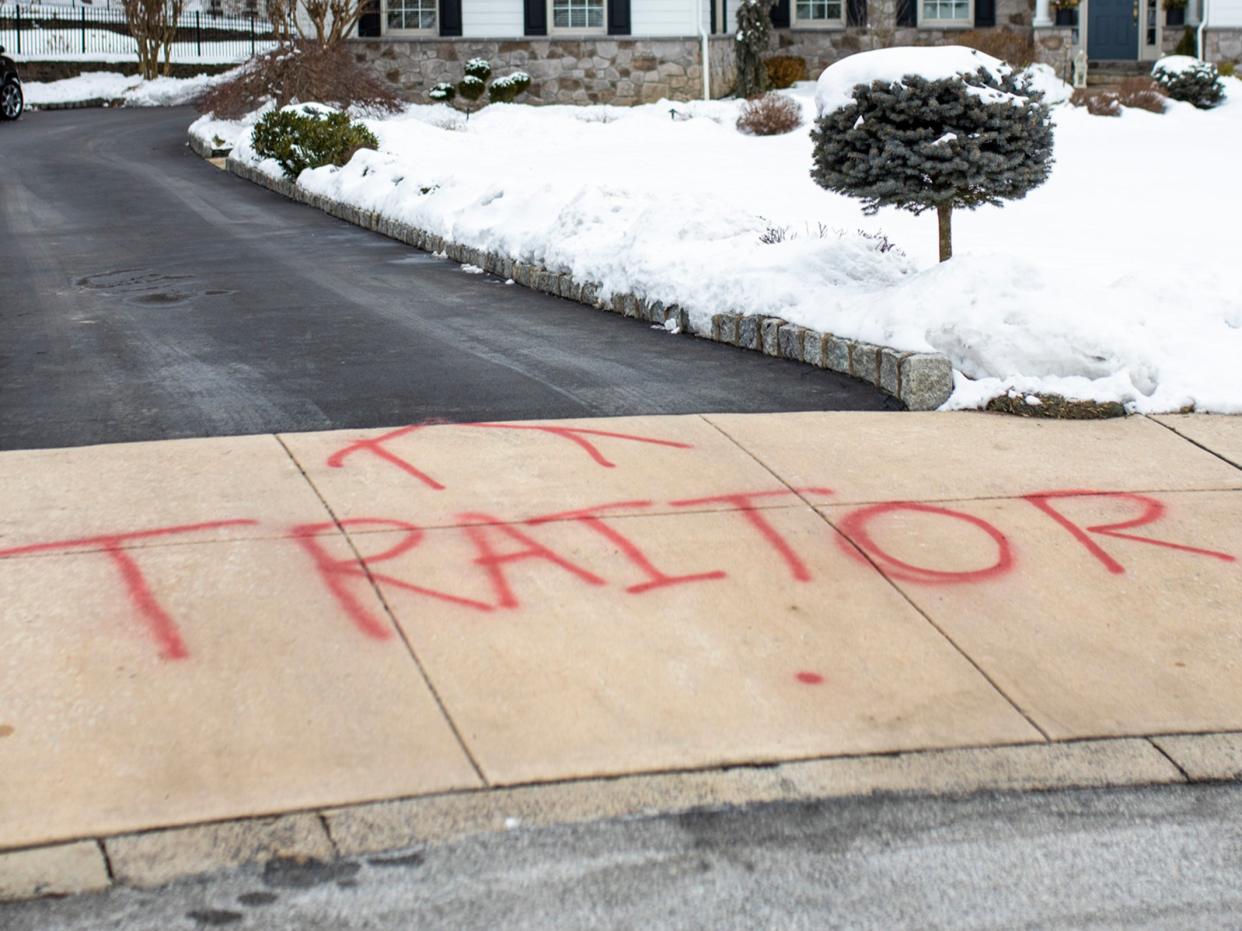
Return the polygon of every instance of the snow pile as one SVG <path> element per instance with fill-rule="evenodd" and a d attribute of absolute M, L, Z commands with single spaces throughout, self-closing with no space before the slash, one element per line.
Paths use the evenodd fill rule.
<path fill-rule="evenodd" d="M 1020 73 L 1019 80 L 1031 91 L 1042 94 L 1044 103 L 1054 106 L 1066 103 L 1072 98 L 1074 88 L 1070 84 L 1060 79 L 1051 65 L 1036 63 L 1029 66 Z"/>
<path fill-rule="evenodd" d="M 176 106 L 191 102 L 213 84 L 230 75 L 202 75 L 189 78 L 160 77 L 150 81 L 143 81 L 141 77 L 113 72 L 88 72 L 75 77 L 49 82 L 26 82 L 23 87 L 27 104 L 36 107 L 41 105 L 73 103 L 97 100 L 120 101 L 126 106 Z"/>
<path fill-rule="evenodd" d="M 976 74 L 981 68 L 998 82 L 1014 72 L 1008 64 L 974 49 L 960 46 L 939 46 L 935 47 L 895 47 L 849 55 L 827 68 L 817 82 L 816 102 L 819 115 L 852 105 L 854 89 L 859 85 L 870 85 L 876 81 L 899 86 L 908 76 L 917 76 L 929 81 L 943 80 Z M 977 88 L 978 93 L 991 101 L 1022 102 L 1023 98 L 988 88 Z"/>
<path fill-rule="evenodd" d="M 346 167 L 307 170 L 298 181 L 308 189 L 387 215 L 463 244 L 572 273 L 611 292 L 628 292 L 684 306 L 696 333 L 708 330 L 712 314 L 726 311 L 777 316 L 809 327 L 904 350 L 944 352 L 962 376 L 949 406 L 975 406 L 1011 390 L 1122 402 L 1139 411 L 1171 411 L 1193 403 L 1200 410 L 1242 413 L 1242 294 L 1237 273 L 1236 153 L 1242 150 L 1241 92 L 1211 112 L 1173 101 L 1164 116 L 1133 109 L 1107 121 L 1070 106 L 1055 109 L 1057 162 L 1049 181 L 1020 202 L 954 214 L 955 259 L 937 265 L 936 219 L 887 209 L 866 218 L 855 201 L 826 192 L 812 183 L 809 126 L 784 136 L 752 137 L 736 132 L 738 101 L 668 102 L 633 108 L 488 106 L 463 123 L 445 106 L 414 107 L 393 117 L 365 120 L 380 140 L 381 152 L 361 150 Z M 241 126 L 234 154 L 279 177 L 277 164 L 256 160 Z M 1151 184 L 1152 165 L 1180 166 L 1177 185 Z M 814 86 L 804 83 L 788 93 L 811 117 Z M 1177 229 L 1177 235 L 1153 235 L 1153 229 Z M 886 251 L 880 232 L 899 247 Z"/>

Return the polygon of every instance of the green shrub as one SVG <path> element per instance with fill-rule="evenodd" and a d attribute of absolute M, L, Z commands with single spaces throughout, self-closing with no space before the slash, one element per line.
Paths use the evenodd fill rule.
<path fill-rule="evenodd" d="M 430 99 L 438 102 L 451 103 L 456 95 L 456 88 L 451 83 L 445 82 L 440 82 L 433 86 L 429 92 Z"/>
<path fill-rule="evenodd" d="M 1225 62 L 1221 62 L 1218 67 L 1218 71 L 1221 76 L 1228 77 L 1233 77 L 1237 75 L 1237 63 L 1230 61 Z"/>
<path fill-rule="evenodd" d="M 1153 68 L 1152 77 L 1172 99 L 1188 102 L 1200 109 L 1211 109 L 1220 103 L 1225 95 L 1224 85 L 1219 79 L 1216 67 L 1212 63 L 1186 56 L 1170 56 L 1157 61 Z"/>
<path fill-rule="evenodd" d="M 489 100 L 494 103 L 506 103 L 511 102 L 523 93 L 530 87 L 531 79 L 529 75 L 522 71 L 517 71 L 493 81 L 488 90 Z"/>
<path fill-rule="evenodd" d="M 363 124 L 351 121 L 345 113 L 325 107 L 310 105 L 295 105 L 267 113 L 255 125 L 252 136 L 254 151 L 261 156 L 277 160 L 288 179 L 295 180 L 303 170 L 329 165 L 344 166 L 360 148 L 378 148 L 378 140 Z"/>
<path fill-rule="evenodd" d="M 767 90 L 767 73 L 763 65 L 762 56 L 767 50 L 771 31 L 770 11 L 773 0 L 740 0 L 737 6 L 735 46 L 736 66 L 736 77 L 735 92 L 738 97 L 747 98 L 758 95 Z"/>
<path fill-rule="evenodd" d="M 776 89 L 785 89 L 800 81 L 808 80 L 808 69 L 805 59 L 797 56 L 771 56 L 764 61 L 769 87 Z"/>

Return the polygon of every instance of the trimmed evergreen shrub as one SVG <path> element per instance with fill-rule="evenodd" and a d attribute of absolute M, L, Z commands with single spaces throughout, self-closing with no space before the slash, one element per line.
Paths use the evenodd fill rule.
<path fill-rule="evenodd" d="M 764 62 L 768 87 L 775 89 L 785 89 L 800 81 L 808 80 L 808 69 L 805 59 L 797 56 L 780 55 L 767 58 Z"/>
<path fill-rule="evenodd" d="M 437 102 L 451 103 L 456 96 L 456 88 L 451 83 L 445 82 L 440 82 L 433 86 L 428 93 L 429 98 Z"/>
<path fill-rule="evenodd" d="M 997 78 L 981 67 L 977 73 L 933 81 L 910 74 L 897 83 L 875 82 L 854 87 L 852 103 L 820 115 L 814 132 L 813 179 L 823 188 L 863 200 L 865 214 L 874 214 L 881 206 L 894 206 L 917 215 L 934 208 L 938 215 L 940 261 L 952 256 L 951 217 L 953 209 L 973 209 L 984 204 L 1000 206 L 1004 200 L 1019 199 L 1046 180 L 1052 164 L 1053 132 L 1049 109 L 1040 96 L 1008 72 Z"/>
<path fill-rule="evenodd" d="M 287 179 L 296 180 L 303 170 L 329 165 L 344 166 L 360 148 L 378 148 L 378 141 L 372 132 L 361 123 L 351 121 L 345 113 L 318 105 L 296 105 L 267 113 L 255 125 L 252 136 L 253 149 L 262 157 L 277 159 Z"/>
<path fill-rule="evenodd" d="M 771 25 L 770 16 L 771 0 L 739 0 L 736 16 L 736 81 L 735 92 L 737 96 L 747 98 L 761 94 L 767 89 L 767 74 L 762 58 L 768 47 Z"/>
<path fill-rule="evenodd" d="M 1186 56 L 1169 56 L 1156 62 L 1152 72 L 1153 79 L 1160 84 L 1172 99 L 1188 102 L 1200 109 L 1211 109 L 1220 103 L 1226 94 L 1215 64 Z"/>
<path fill-rule="evenodd" d="M 1197 44 L 1195 30 L 1191 27 L 1185 27 L 1182 35 L 1173 53 L 1174 55 L 1193 57 L 1197 51 Z"/>
<path fill-rule="evenodd" d="M 769 92 L 761 96 L 747 101 L 743 104 L 736 124 L 739 131 L 751 135 L 764 136 L 788 133 L 799 127 L 802 123 L 801 108 L 797 102 L 788 96 L 773 92 Z"/>
<path fill-rule="evenodd" d="M 488 89 L 489 100 L 494 103 L 507 103 L 513 101 L 530 87 L 531 79 L 529 75 L 522 71 L 516 71 L 492 82 Z"/>

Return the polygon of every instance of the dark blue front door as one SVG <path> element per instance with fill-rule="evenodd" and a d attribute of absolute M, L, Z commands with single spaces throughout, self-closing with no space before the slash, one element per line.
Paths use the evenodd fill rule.
<path fill-rule="evenodd" d="M 1088 11 L 1088 58 L 1093 61 L 1110 60 L 1136 60 L 1138 56 L 1138 0 L 1086 0 Z"/>

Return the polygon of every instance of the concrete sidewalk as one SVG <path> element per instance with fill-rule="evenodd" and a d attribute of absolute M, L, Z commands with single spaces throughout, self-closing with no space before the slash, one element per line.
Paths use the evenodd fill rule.
<path fill-rule="evenodd" d="M 513 818 L 543 822 L 731 802 L 872 792 L 1148 783 L 1237 776 L 1242 761 L 1242 591 L 1242 418 L 1186 416 L 1072 423 L 972 414 L 889 415 L 810 413 L 481 424 L 177 441 L 0 454 L 0 852 L 0 897 L 82 891 L 117 881 L 142 885 L 258 857 L 331 858 L 503 826 Z"/>

